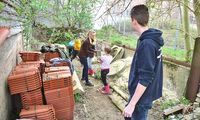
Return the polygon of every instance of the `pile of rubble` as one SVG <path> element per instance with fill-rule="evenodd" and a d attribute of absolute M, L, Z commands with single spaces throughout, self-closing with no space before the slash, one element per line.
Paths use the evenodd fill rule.
<path fill-rule="evenodd" d="M 200 118 L 200 89 L 199 87 L 199 91 L 196 98 L 195 102 L 193 104 L 193 112 L 185 116 L 185 120 L 199 120 Z"/>

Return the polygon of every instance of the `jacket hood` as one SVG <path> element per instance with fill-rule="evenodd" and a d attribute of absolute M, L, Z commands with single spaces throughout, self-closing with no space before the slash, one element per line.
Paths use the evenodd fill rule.
<path fill-rule="evenodd" d="M 162 37 L 162 32 L 161 31 L 156 29 L 151 28 L 147 30 L 148 31 L 143 32 L 139 39 L 139 40 L 143 41 L 141 40 L 147 39 L 151 39 L 155 41 L 157 43 L 162 47 L 164 45 L 164 41 Z"/>

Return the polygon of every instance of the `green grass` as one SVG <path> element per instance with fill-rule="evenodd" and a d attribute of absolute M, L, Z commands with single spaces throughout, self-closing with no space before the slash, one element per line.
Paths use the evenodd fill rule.
<path fill-rule="evenodd" d="M 105 27 L 101 28 L 103 29 L 97 31 L 97 38 L 100 40 L 104 40 L 109 42 L 113 44 L 119 44 L 128 46 L 132 48 L 135 48 L 137 43 L 137 38 L 133 36 L 124 36 L 116 31 L 113 27 L 109 26 Z"/>
<path fill-rule="evenodd" d="M 176 100 L 177 99 L 170 99 L 162 102 L 161 106 L 162 110 L 167 109 L 171 107 L 179 104 L 188 105 L 190 104 L 190 101 L 184 97 L 182 97 Z"/>
<path fill-rule="evenodd" d="M 184 61 L 185 61 L 185 55 L 186 51 L 182 49 L 175 49 L 171 47 L 164 46 L 162 49 L 163 54 L 164 56 L 173 58 L 177 60 Z"/>
<path fill-rule="evenodd" d="M 83 97 L 80 93 L 76 93 L 74 96 L 75 101 L 76 103 L 80 103 L 83 102 Z"/>
<path fill-rule="evenodd" d="M 119 44 L 128 46 L 132 48 L 136 48 L 137 42 L 137 37 L 135 36 L 125 36 L 117 32 L 114 28 L 110 26 L 105 26 L 107 27 L 104 27 L 100 30 L 97 31 L 97 36 L 98 40 L 104 40 L 113 44 Z M 186 50 L 182 49 L 175 49 L 172 47 L 165 46 L 161 49 L 163 50 L 163 54 L 164 56 L 173 58 L 177 60 L 183 61 L 187 61 L 185 59 Z M 167 34 L 165 30 L 164 29 L 164 33 L 163 37 L 165 38 L 169 32 Z M 183 38 L 180 38 L 180 40 L 183 40 Z M 175 31 L 172 31 L 169 33 L 173 32 Z"/>

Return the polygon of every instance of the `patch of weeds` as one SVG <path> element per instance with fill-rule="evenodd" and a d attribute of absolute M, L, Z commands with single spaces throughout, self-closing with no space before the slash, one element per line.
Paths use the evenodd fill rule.
<path fill-rule="evenodd" d="M 178 100 L 170 99 L 165 101 L 161 104 L 161 106 L 162 110 L 167 109 L 178 104 L 180 102 Z"/>
<path fill-rule="evenodd" d="M 97 71 L 94 76 L 95 79 L 101 79 L 101 72 L 99 71 Z"/>
<path fill-rule="evenodd" d="M 76 103 L 82 103 L 83 102 L 83 98 L 82 94 L 78 93 L 77 92 L 74 96 L 74 98 Z"/>
<path fill-rule="evenodd" d="M 190 101 L 184 97 L 182 96 L 179 100 L 181 104 L 185 105 L 189 105 L 190 103 Z"/>
<path fill-rule="evenodd" d="M 171 99 L 164 101 L 161 105 L 162 110 L 167 109 L 174 106 L 179 105 L 177 104 L 189 105 L 190 101 L 183 96 L 182 97 L 176 100 L 177 99 Z"/>
<path fill-rule="evenodd" d="M 114 41 L 111 43 L 114 45 L 121 45 L 122 43 L 122 41 L 118 40 Z"/>

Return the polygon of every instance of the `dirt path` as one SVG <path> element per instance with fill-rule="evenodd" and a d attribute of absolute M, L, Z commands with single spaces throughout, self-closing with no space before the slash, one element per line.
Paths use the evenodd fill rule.
<path fill-rule="evenodd" d="M 86 87 L 84 84 L 84 82 L 82 82 L 83 88 L 84 86 L 85 91 L 82 95 L 81 101 L 76 103 L 75 108 L 75 115 L 74 120 L 122 120 L 124 119 L 120 112 L 111 102 L 107 95 L 104 95 L 98 92 L 97 91 L 98 87 L 102 85 L 100 81 L 90 77 L 90 79 L 93 83 L 96 86 L 92 87 Z M 81 72 L 82 68 L 79 62 L 75 61 L 73 61 L 73 63 L 80 79 L 81 76 Z"/>

